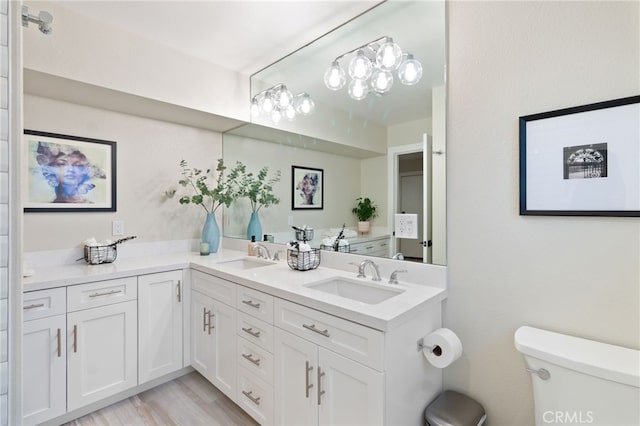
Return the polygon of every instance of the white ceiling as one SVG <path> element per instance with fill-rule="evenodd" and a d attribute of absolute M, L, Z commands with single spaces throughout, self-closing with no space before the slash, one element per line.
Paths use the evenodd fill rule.
<path fill-rule="evenodd" d="M 64 7 L 147 39 L 241 73 L 252 74 L 375 5 L 380 1 L 242 1 L 162 1 L 150 0 L 120 1 L 84 0 L 80 1 L 62 1 Z"/>

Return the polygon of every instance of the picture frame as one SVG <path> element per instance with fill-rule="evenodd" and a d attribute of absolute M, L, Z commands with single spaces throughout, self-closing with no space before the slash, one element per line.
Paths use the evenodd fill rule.
<path fill-rule="evenodd" d="M 292 166 L 292 210 L 322 210 L 324 206 L 324 170 L 316 168 L 297 166 Z"/>
<path fill-rule="evenodd" d="M 567 216 L 640 216 L 640 95 L 519 117 L 520 173 L 520 215 Z"/>
<path fill-rule="evenodd" d="M 24 149 L 24 168 L 23 203 L 25 212 L 33 213 L 48 212 L 113 212 L 117 211 L 116 194 L 116 142 L 104 140 L 25 129 L 23 137 Z"/>

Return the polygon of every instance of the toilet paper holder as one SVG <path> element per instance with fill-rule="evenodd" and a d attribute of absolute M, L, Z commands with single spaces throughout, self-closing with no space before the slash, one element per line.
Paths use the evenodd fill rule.
<path fill-rule="evenodd" d="M 430 350 L 429 351 L 434 353 L 435 355 L 440 356 L 442 352 L 442 348 L 438 345 L 434 345 L 430 348 L 425 346 L 424 342 L 424 338 L 420 338 L 417 342 L 417 352 L 421 352 L 422 351 L 426 348 Z"/>

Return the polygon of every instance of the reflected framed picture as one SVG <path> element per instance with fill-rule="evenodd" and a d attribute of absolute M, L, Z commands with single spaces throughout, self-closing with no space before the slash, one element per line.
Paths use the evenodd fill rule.
<path fill-rule="evenodd" d="M 25 212 L 99 212 L 116 211 L 116 142 L 30 130 L 24 130 L 24 152 L 25 170 L 23 199 Z"/>
<path fill-rule="evenodd" d="M 579 216 L 640 216 L 640 95 L 520 117 L 519 122 L 520 164 L 520 215 Z"/>
<path fill-rule="evenodd" d="M 292 166 L 292 210 L 323 209 L 324 188 L 323 175 L 323 169 L 297 166 Z"/>

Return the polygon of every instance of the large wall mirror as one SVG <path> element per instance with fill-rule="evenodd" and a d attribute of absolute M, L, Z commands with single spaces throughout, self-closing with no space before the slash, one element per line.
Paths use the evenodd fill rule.
<path fill-rule="evenodd" d="M 309 116 L 299 115 L 290 121 L 283 117 L 277 124 L 267 112 L 252 117 L 252 122 L 223 134 L 224 159 L 230 165 L 240 160 L 253 172 L 267 165 L 271 171 L 280 170 L 282 175 L 274 190 L 281 203 L 259 211 L 263 234 L 272 235 L 275 241 L 283 243 L 294 239 L 293 225 L 314 227 L 313 246 L 321 246 L 339 233 L 345 223 L 349 252 L 446 265 L 446 218 L 445 75 L 446 54 L 444 1 L 387 1 L 376 6 L 306 46 L 251 76 L 252 97 L 283 83 L 293 94 L 308 93 L 315 103 L 314 112 Z M 422 79 L 415 85 L 403 85 L 393 70 L 393 86 L 383 95 L 370 92 L 363 100 L 353 100 L 348 93 L 350 60 L 358 53 L 350 51 L 385 37 L 391 37 L 404 53 L 412 54 L 422 65 Z M 248 200 L 240 200 L 224 212 L 224 236 L 246 239 L 251 208 Z M 294 208 L 301 176 L 291 170 L 295 166 L 300 169 L 319 170 L 317 208 Z M 352 212 L 358 197 L 369 197 L 377 206 L 378 215 L 371 223 L 371 229 L 366 233 L 358 232 L 356 216 Z M 340 55 L 338 62 L 347 74 L 345 87 L 339 90 L 328 90 L 323 79 L 326 70 Z M 407 222 L 417 230 L 415 238 L 396 238 L 396 213 L 415 215 L 403 217 L 403 227 Z M 363 52 L 368 57 L 383 42 L 377 42 Z"/>

